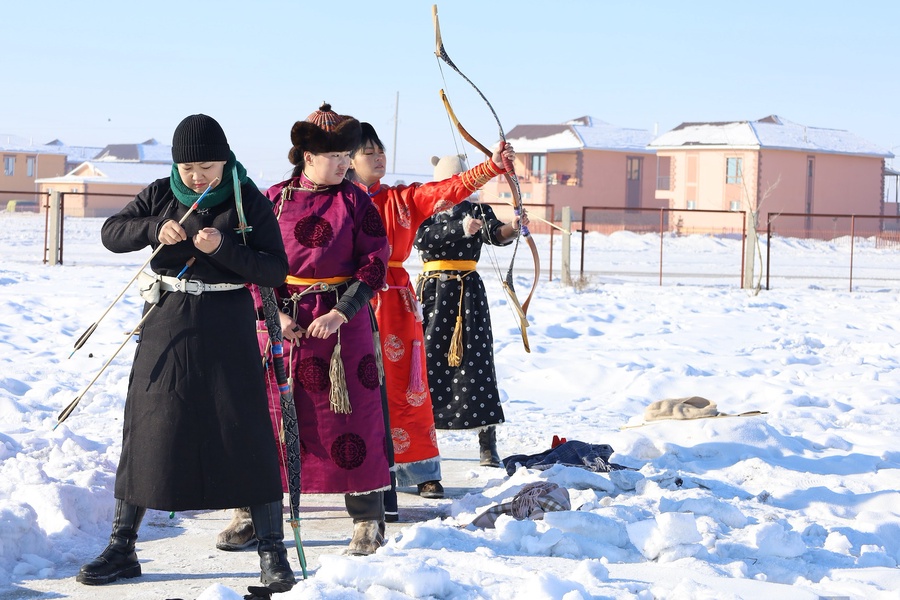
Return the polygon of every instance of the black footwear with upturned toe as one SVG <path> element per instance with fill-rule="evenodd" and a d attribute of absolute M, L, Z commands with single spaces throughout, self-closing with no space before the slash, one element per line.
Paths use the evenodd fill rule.
<path fill-rule="evenodd" d="M 439 499 L 444 497 L 444 490 L 440 482 L 435 480 L 436 481 L 428 481 L 417 485 L 418 493 L 420 497 L 432 499 Z"/>

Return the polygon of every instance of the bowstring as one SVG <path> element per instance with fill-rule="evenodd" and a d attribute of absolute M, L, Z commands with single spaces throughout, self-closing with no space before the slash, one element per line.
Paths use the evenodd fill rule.
<path fill-rule="evenodd" d="M 486 249 L 491 267 L 501 282 L 505 280 L 494 246 L 490 242 L 490 236 L 482 205 L 482 201 L 486 194 L 483 188 L 476 192 L 479 196 L 478 201 L 473 203 L 480 217 L 482 224 L 479 234 L 483 240 L 482 251 Z M 445 111 L 456 153 L 464 156 L 467 168 L 470 168 L 470 161 L 465 142 L 455 126 L 449 114 Z M 450 89 L 444 73 L 441 57 L 436 56 L 444 90 Z M 514 317 L 518 320 L 515 309 L 511 302 L 507 302 Z M 461 76 L 466 77 L 460 73 Z"/>
<path fill-rule="evenodd" d="M 517 175 L 511 167 L 506 176 L 514 193 L 513 210 L 520 220 L 517 229 L 510 262 L 505 278 L 499 266 L 494 248 L 489 248 L 488 253 L 491 263 L 497 274 L 505 295 L 509 296 L 508 305 L 513 315 L 514 322 L 518 322 L 526 349 L 528 351 L 528 343 L 525 329 L 527 325 L 524 314 L 524 309 L 517 308 L 519 302 L 515 291 L 513 270 L 516 256 L 523 233 L 527 234 L 527 230 L 521 221 L 524 217 L 524 204 Z M 441 37 L 436 5 L 433 5 L 433 14 L 436 37 L 436 56 L 442 79 L 447 90 L 446 78 L 440 61 L 443 61 L 468 83 L 473 88 L 486 104 L 490 110 L 498 127 L 500 139 L 506 144 L 506 137 L 498 115 L 489 101 L 474 82 L 469 79 L 455 64 L 446 52 Z M 464 149 L 462 153 L 468 163 L 468 153 Z M 453 118 L 448 114 L 449 121 L 453 131 Z M 479 206 L 483 221 L 484 212 L 483 207 Z M 449 107 L 449 98 L 445 96 L 445 100 Z M 532 286 L 537 284 L 536 278 Z M 460 130 L 460 136 L 465 137 Z M 486 231 L 483 226 L 482 232 Z"/>
<path fill-rule="evenodd" d="M 500 119 L 491 103 L 477 85 L 457 67 L 447 53 L 441 40 L 439 46 L 438 63 L 442 60 L 470 85 L 487 105 L 498 127 L 498 134 L 504 145 L 508 143 Z M 510 264 L 508 268 L 506 277 L 502 279 L 514 294 L 513 267 L 523 231 L 521 221 L 516 229 L 516 235 Z M 512 169 L 508 174 L 511 190 L 516 192 L 519 204 L 513 203 L 514 212 L 521 220 L 524 209 L 524 202 L 516 173 Z M 438 65 L 445 84 L 445 89 L 448 89 L 441 64 Z M 464 153 L 468 160 L 468 154 Z"/>

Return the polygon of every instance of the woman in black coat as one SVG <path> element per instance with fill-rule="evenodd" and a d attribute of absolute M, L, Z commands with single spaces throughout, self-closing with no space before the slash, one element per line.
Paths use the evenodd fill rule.
<path fill-rule="evenodd" d="M 517 236 L 518 216 L 513 223 L 503 223 L 497 218 L 489 205 L 466 200 L 447 210 L 436 213 L 422 223 L 417 232 L 414 244 L 424 264 L 417 286 L 417 293 L 423 308 L 424 343 L 428 378 L 436 428 L 440 430 L 478 429 L 480 466 L 502 467 L 496 445 L 496 425 L 505 422 L 494 364 L 492 328 L 488 300 L 483 281 L 475 268 L 484 244 L 502 246 L 510 244 Z M 522 223 L 527 225 L 527 216 L 522 215 Z"/>
<path fill-rule="evenodd" d="M 145 304 L 145 312 L 155 305 L 142 328 L 130 378 L 124 416 L 123 445 L 115 482 L 116 512 L 110 544 L 98 558 L 82 567 L 76 580 L 89 585 L 100 585 L 142 573 L 133 547 L 145 508 L 174 511 L 250 506 L 257 535 L 263 583 L 277 592 L 289 590 L 295 582 L 283 545 L 282 496 L 278 451 L 271 431 L 263 369 L 257 344 L 255 307 L 247 283 L 273 288 L 284 283 L 288 264 L 278 225 L 270 205 L 235 158 L 217 121 L 205 115 L 190 115 L 179 124 L 173 138 L 173 169 L 170 177 L 150 184 L 126 208 L 103 223 L 102 242 L 111 252 L 129 252 L 166 245 L 150 262 L 159 288 L 158 302 Z M 192 214 L 183 219 L 206 189 L 210 189 Z"/>

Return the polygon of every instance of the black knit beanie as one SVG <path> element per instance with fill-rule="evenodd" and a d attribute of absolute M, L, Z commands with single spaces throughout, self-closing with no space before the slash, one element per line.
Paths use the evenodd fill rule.
<path fill-rule="evenodd" d="M 230 149 L 224 131 L 217 121 L 211 117 L 201 114 L 194 114 L 183 119 L 174 132 L 172 148 L 172 155 L 174 163 L 191 163 L 217 161 L 227 161 L 230 157 Z"/>

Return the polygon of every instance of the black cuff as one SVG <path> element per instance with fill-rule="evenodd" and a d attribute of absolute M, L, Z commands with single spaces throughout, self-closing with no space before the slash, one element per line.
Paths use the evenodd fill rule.
<path fill-rule="evenodd" d="M 365 283 L 359 280 L 352 280 L 345 291 L 341 296 L 334 308 L 339 311 L 346 317 L 348 321 L 354 317 L 374 296 L 372 288 Z"/>

